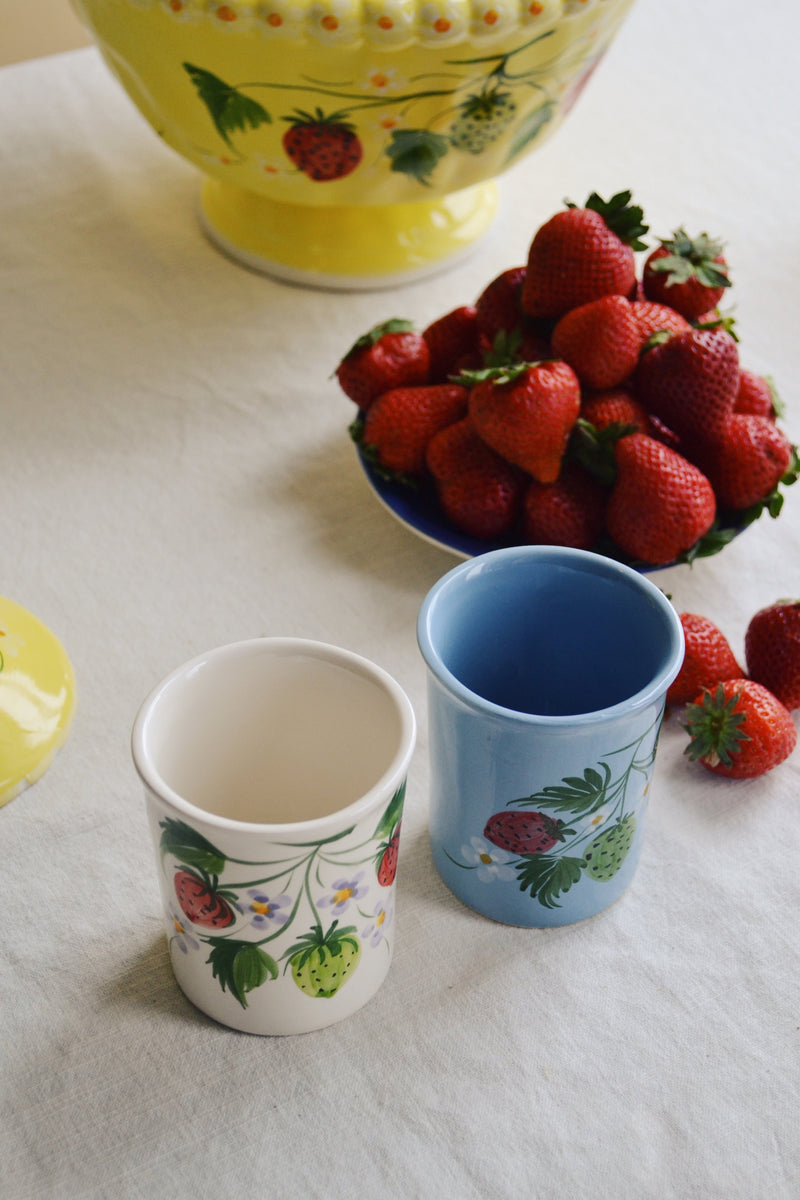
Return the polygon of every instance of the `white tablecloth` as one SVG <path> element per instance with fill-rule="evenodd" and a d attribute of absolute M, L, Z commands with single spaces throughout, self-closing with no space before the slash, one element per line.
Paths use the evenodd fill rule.
<path fill-rule="evenodd" d="M 674 719 L 663 730 L 643 859 L 630 891 L 594 921 L 545 933 L 497 926 L 460 906 L 435 875 L 428 847 L 424 669 L 414 636 L 422 596 L 455 561 L 396 523 L 372 498 L 346 433 L 354 409 L 329 375 L 354 338 L 384 316 L 408 316 L 420 325 L 475 296 L 501 270 L 524 262 L 532 231 L 563 203 L 631 187 L 655 233 L 706 229 L 726 239 L 744 364 L 773 374 L 788 405 L 786 428 L 800 438 L 796 66 L 800 21 L 793 1 L 641 0 L 562 132 L 503 180 L 503 213 L 472 257 L 450 272 L 392 293 L 335 295 L 289 287 L 234 266 L 207 243 L 195 220 L 198 174 L 156 139 L 90 48 L 0 71 L 0 476 L 3 482 L 0 592 L 33 611 L 60 636 L 76 669 L 80 702 L 70 738 L 42 780 L 0 811 L 3 912 L 0 996 L 0 1194 L 6 1199 L 392 1196 L 556 1200 L 796 1200 L 800 1192 L 800 870 L 800 754 L 761 780 L 722 782 L 684 759 L 685 736 Z M 337 1027 L 301 1038 L 263 1039 L 232 1033 L 198 1014 L 177 990 L 169 966 L 142 797 L 129 757 L 129 729 L 141 698 L 162 675 L 203 648 L 266 634 L 300 635 L 340 644 L 379 661 L 407 690 L 420 720 L 400 856 L 397 953 L 386 986 L 362 1012 Z M 716 619 L 740 655 L 749 616 L 780 596 L 800 596 L 800 485 L 776 522 L 764 517 L 718 557 L 653 576 L 678 607 Z"/>

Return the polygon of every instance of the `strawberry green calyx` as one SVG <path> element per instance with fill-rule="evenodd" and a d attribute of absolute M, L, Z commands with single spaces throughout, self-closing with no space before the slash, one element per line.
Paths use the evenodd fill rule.
<path fill-rule="evenodd" d="M 355 127 L 348 119 L 349 113 L 344 110 L 326 115 L 321 108 L 316 108 L 313 114 L 299 109 L 295 110 L 293 114 L 281 118 L 293 127 L 311 126 L 315 127 L 335 125 L 351 133 L 355 132 Z"/>
<path fill-rule="evenodd" d="M 741 743 L 752 739 L 741 727 L 746 718 L 746 712 L 736 710 L 743 691 L 740 687 L 726 701 L 724 685 L 719 684 L 713 694 L 706 688 L 700 701 L 689 706 L 686 711 L 686 720 L 680 724 L 690 735 L 690 741 L 684 752 L 691 761 L 702 760 L 712 766 L 719 764 L 728 767 L 733 766 L 734 756 L 741 752 Z"/>
<path fill-rule="evenodd" d="M 697 329 L 704 330 L 709 330 L 721 329 L 726 332 L 738 343 L 740 339 L 736 330 L 735 319 L 732 313 L 721 313 L 710 320 L 695 320 L 691 321 L 692 326 Z"/>
<path fill-rule="evenodd" d="M 412 332 L 414 331 L 414 323 L 405 319 L 391 318 L 377 325 L 357 339 L 345 355 L 346 360 L 362 349 L 374 345 L 386 334 Z"/>
<path fill-rule="evenodd" d="M 705 231 L 692 240 L 683 228 L 676 229 L 670 239 L 661 239 L 661 246 L 668 251 L 667 255 L 650 262 L 651 271 L 667 274 L 666 286 L 677 285 L 693 278 L 707 288 L 725 288 L 731 286 L 727 265 L 723 262 L 716 261 L 724 249 L 723 243 L 710 237 Z"/>
<path fill-rule="evenodd" d="M 465 371 L 451 381 L 465 387 L 469 388 L 479 383 L 488 382 L 495 382 L 498 386 L 513 383 L 527 372 L 540 364 L 535 362 L 512 361 L 500 365 Z"/>
<path fill-rule="evenodd" d="M 606 202 L 595 192 L 591 193 L 584 207 L 598 213 L 622 242 L 628 245 L 634 250 L 644 250 L 648 247 L 641 239 L 649 231 L 649 226 L 643 223 L 643 209 L 637 205 L 631 205 L 632 193 L 629 189 L 615 194 Z M 564 203 L 569 208 L 578 207 L 572 202 L 565 199 Z"/>
<path fill-rule="evenodd" d="M 603 485 L 610 486 L 615 482 L 617 474 L 614 452 L 614 447 L 621 438 L 637 431 L 637 425 L 615 421 L 600 429 L 580 416 L 576 421 L 570 436 L 566 457 L 581 464 L 590 475 Z"/>

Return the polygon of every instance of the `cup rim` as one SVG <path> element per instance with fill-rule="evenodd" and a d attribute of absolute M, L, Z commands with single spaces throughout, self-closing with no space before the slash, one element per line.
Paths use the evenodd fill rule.
<path fill-rule="evenodd" d="M 190 819 L 229 833 L 268 833 L 277 838 L 315 831 L 334 823 L 355 823 L 380 803 L 382 797 L 399 787 L 407 772 L 415 746 L 417 725 L 414 710 L 404 690 L 387 671 L 362 655 L 338 646 L 307 638 L 266 636 L 242 640 L 212 648 L 179 665 L 160 680 L 141 703 L 133 723 L 130 746 L 134 766 L 144 786 L 157 797 Z M 168 784 L 156 768 L 148 744 L 148 733 L 160 701 L 169 689 L 211 660 L 267 649 L 285 654 L 301 652 L 345 668 L 371 681 L 389 695 L 397 711 L 400 723 L 399 748 L 384 771 L 368 790 L 351 803 L 322 816 L 291 822 L 263 822 L 241 821 L 205 810 L 188 800 Z"/>
<path fill-rule="evenodd" d="M 469 559 L 452 568 L 433 585 L 422 603 L 417 620 L 417 640 L 420 651 L 431 674 L 464 704 L 476 711 L 530 726 L 544 726 L 563 729 L 613 720 L 642 710 L 664 695 L 682 665 L 685 644 L 683 630 L 678 614 L 664 593 L 644 575 L 627 565 L 594 552 L 568 547 L 526 545 L 501 548 Z M 621 701 L 603 708 L 572 714 L 537 714 L 511 709 L 484 698 L 463 684 L 444 663 L 433 641 L 431 626 L 434 612 L 443 595 L 466 575 L 490 569 L 496 563 L 514 559 L 571 564 L 591 574 L 599 574 L 609 578 L 622 578 L 653 602 L 664 617 L 670 643 L 663 667 L 643 688 Z"/>

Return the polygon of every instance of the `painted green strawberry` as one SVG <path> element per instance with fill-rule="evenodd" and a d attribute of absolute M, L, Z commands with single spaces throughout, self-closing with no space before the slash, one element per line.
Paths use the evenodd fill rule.
<path fill-rule="evenodd" d="M 355 970 L 361 957 L 361 945 L 353 925 L 337 930 L 338 921 L 334 920 L 329 930 L 323 934 L 322 926 L 318 923 L 298 940 L 283 956 L 291 968 L 292 978 L 301 991 L 314 998 L 332 998 L 347 981 Z"/>
<path fill-rule="evenodd" d="M 516 105 L 509 93 L 496 86 L 470 96 L 459 108 L 458 113 L 449 130 L 449 140 L 455 148 L 474 155 L 482 153 L 484 149 L 498 138 L 513 119 L 516 112 Z"/>
<path fill-rule="evenodd" d="M 631 847 L 636 831 L 636 820 L 634 814 L 628 814 L 609 829 L 599 834 L 592 842 L 585 853 L 582 866 L 590 876 L 599 881 L 607 881 L 614 877 L 620 869 Z"/>

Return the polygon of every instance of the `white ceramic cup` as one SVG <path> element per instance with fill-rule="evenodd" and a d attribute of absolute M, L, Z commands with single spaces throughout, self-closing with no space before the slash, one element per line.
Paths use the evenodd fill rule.
<path fill-rule="evenodd" d="M 144 784 L 173 967 L 178 984 L 190 1001 L 212 1018 L 235 1029 L 258 1034 L 293 1034 L 320 1029 L 352 1014 L 373 997 L 387 975 L 393 951 L 395 875 L 406 774 L 417 734 L 413 709 L 401 688 L 384 670 L 356 654 L 323 643 L 291 638 L 259 638 L 211 650 L 174 671 L 153 690 L 137 714 L 132 733 L 133 761 Z"/>

